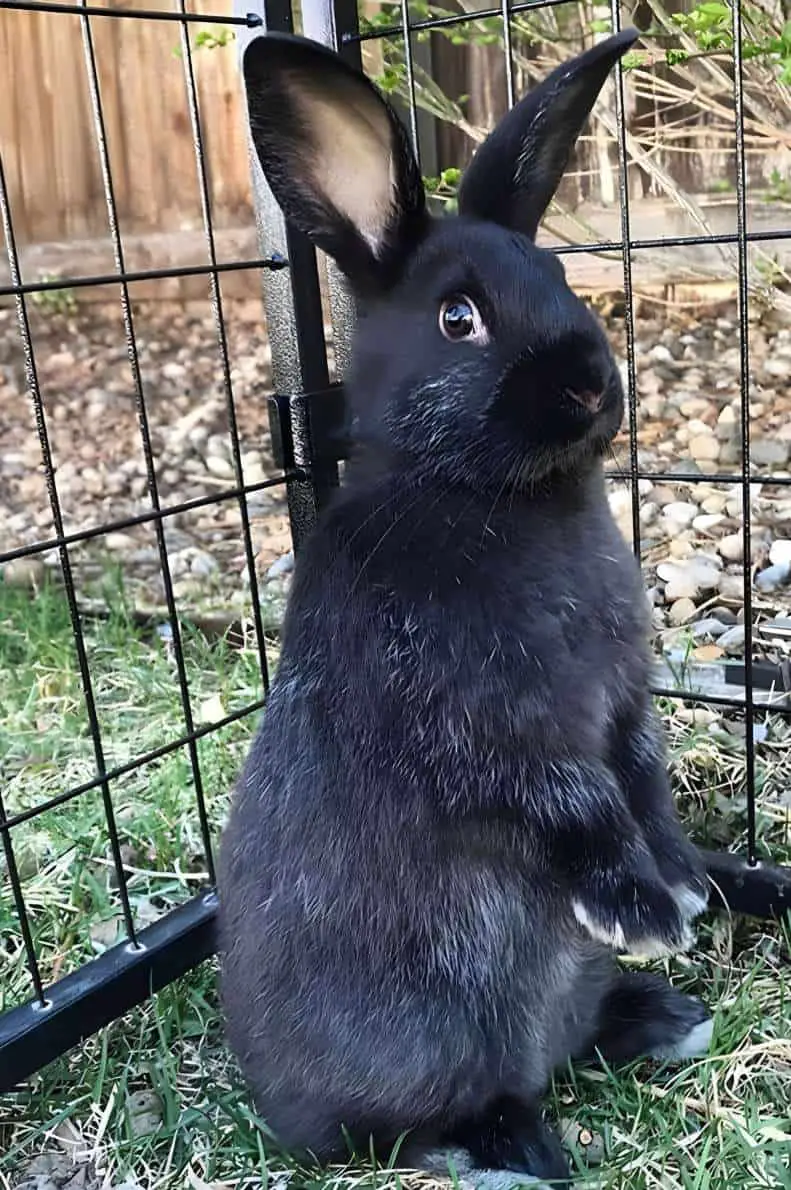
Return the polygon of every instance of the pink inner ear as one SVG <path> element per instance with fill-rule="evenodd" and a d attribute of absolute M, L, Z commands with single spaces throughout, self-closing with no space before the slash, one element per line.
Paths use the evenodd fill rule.
<path fill-rule="evenodd" d="M 304 77 L 292 99 L 298 109 L 312 149 L 311 158 L 305 163 L 306 179 L 321 198 L 351 223 L 376 256 L 381 248 L 393 209 L 396 180 L 394 171 L 391 130 L 386 110 L 377 103 L 375 97 L 357 96 L 347 87 L 326 91 L 314 82 L 306 83 Z"/>

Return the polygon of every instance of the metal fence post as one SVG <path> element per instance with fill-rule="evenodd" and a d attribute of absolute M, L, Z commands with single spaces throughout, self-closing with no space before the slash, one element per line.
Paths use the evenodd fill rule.
<path fill-rule="evenodd" d="M 356 66 L 362 65 L 359 43 L 343 44 L 343 34 L 357 30 L 357 8 L 354 0 L 304 0 L 301 7 L 303 32 L 305 36 L 338 50 L 349 63 Z M 349 365 L 354 324 L 356 319 L 356 304 L 334 262 L 327 258 L 327 275 L 336 369 L 338 380 L 343 378 Z"/>
<path fill-rule="evenodd" d="M 276 456 L 283 453 L 275 439 L 285 437 L 298 448 L 294 451 L 303 466 L 295 470 L 288 451 L 285 466 L 291 469 L 287 489 L 294 549 L 298 550 L 306 533 L 312 528 L 318 513 L 339 479 L 336 463 L 312 460 L 307 408 L 300 395 L 327 389 L 329 382 L 321 300 L 315 252 L 305 237 L 287 224 L 266 180 L 247 129 L 253 202 L 260 250 L 263 256 L 288 257 L 289 270 L 263 272 L 263 297 L 271 353 L 273 386 L 276 394 L 272 431 Z M 246 15 L 252 11 L 262 18 L 264 30 L 293 32 L 293 17 L 290 0 L 234 0 L 235 15 Z M 245 48 L 257 30 L 241 29 L 237 45 L 240 72 Z"/>

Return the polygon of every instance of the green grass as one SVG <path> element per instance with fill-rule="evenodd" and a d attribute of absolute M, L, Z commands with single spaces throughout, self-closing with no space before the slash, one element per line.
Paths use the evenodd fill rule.
<path fill-rule="evenodd" d="M 602 1166 L 587 1165 L 584 1144 L 572 1149 L 584 1190 L 746 1190 L 791 1187 L 791 972 L 788 928 L 710 917 L 701 926 L 698 950 L 663 965 L 675 983 L 702 996 L 717 1012 L 711 1055 L 681 1067 L 638 1064 L 615 1075 L 603 1068 L 573 1071 L 556 1082 L 548 1110 L 599 1137 L 606 1151 Z M 221 1037 L 214 963 L 210 961 L 36 1076 L 24 1091 L 0 1099 L 0 1189 L 11 1190 L 34 1159 L 45 1153 L 86 1177 L 73 1188 L 136 1186 L 150 1190 L 229 1190 L 246 1185 L 283 1187 L 288 1170 L 259 1128 Z M 45 586 L 34 598 L 0 584 L 0 768 L 6 812 L 12 815 L 93 776 L 94 761 L 65 601 L 57 589 Z M 115 941 L 120 920 L 118 892 L 113 883 L 101 795 L 95 790 L 14 829 L 13 834 L 45 980 L 61 976 Z M 143 925 L 181 900 L 205 878 L 206 868 L 188 756 L 183 748 L 112 784 L 135 918 Z M 109 619 L 86 622 L 86 639 L 109 766 L 180 737 L 185 728 L 172 656 L 157 634 L 134 626 L 119 588 L 113 588 Z M 740 839 L 744 830 L 742 749 L 721 723 L 687 723 L 672 703 L 664 703 L 675 780 L 685 812 L 699 836 Z M 197 721 L 213 721 L 261 697 L 258 655 L 185 629 L 185 656 L 192 704 Z M 777 857 L 789 859 L 787 808 L 789 745 L 784 722 L 775 716 L 759 748 L 760 828 Z M 229 793 L 256 719 L 254 715 L 200 741 L 199 754 L 212 835 L 218 835 Z M 31 994 L 7 877 L 0 869 L 0 1008 L 21 1002 Z M 291 1184 L 325 1190 L 428 1184 L 428 1178 L 351 1167 L 318 1174 L 292 1170 Z M 141 1130 L 140 1095 L 154 1108 L 149 1131 Z"/>
<path fill-rule="evenodd" d="M 0 775 L 6 816 L 13 816 L 94 778 L 96 762 L 66 601 L 59 589 L 46 584 L 32 602 L 26 593 L 0 584 Z M 61 977 L 117 940 L 122 924 L 102 791 L 97 787 L 12 829 L 12 838 L 45 980 Z M 132 910 L 138 926 L 149 924 L 208 878 L 189 751 L 183 746 L 111 782 L 112 801 L 125 864 Z M 155 631 L 135 627 L 118 587 L 111 591 L 109 619 L 84 621 L 86 647 L 107 769 L 182 738 L 187 730 L 170 643 Z M 183 643 L 190 702 L 196 727 L 217 721 L 259 700 L 263 691 L 258 653 L 252 649 L 233 649 L 184 626 Z M 226 811 L 228 794 L 257 716 L 250 715 L 200 739 L 196 747 L 211 833 L 216 839 Z M 31 992 L 9 883 L 4 878 L 0 894 L 0 1010 L 28 998 Z"/>

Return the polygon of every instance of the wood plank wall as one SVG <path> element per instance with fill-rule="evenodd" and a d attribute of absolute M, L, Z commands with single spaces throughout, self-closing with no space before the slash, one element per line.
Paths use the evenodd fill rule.
<path fill-rule="evenodd" d="M 0 146 L 10 195 L 15 232 L 21 247 L 32 242 L 82 240 L 106 236 L 108 225 L 90 98 L 80 21 L 76 15 L 0 10 L 0 76 L 4 79 L 0 115 Z M 190 231 L 201 226 L 198 186 L 183 62 L 178 55 L 180 24 L 166 21 L 92 17 L 91 22 L 114 184 L 123 233 Z M 216 49 L 201 48 L 193 54 L 214 219 L 218 227 L 250 224 L 249 176 L 234 45 Z M 173 10 L 172 0 L 121 0 L 125 8 Z M 231 12 L 231 0 L 195 0 L 192 11 Z M 190 24 L 191 43 L 200 29 L 217 30 L 217 26 Z"/>

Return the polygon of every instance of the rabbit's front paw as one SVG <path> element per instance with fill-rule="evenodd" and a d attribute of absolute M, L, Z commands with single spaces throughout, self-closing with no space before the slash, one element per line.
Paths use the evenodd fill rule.
<path fill-rule="evenodd" d="M 577 889 L 572 903 L 576 920 L 592 937 L 617 951 L 648 957 L 653 957 L 689 949 L 695 939 L 689 924 L 689 916 L 671 890 L 652 878 L 629 872 L 613 874 L 608 879 L 600 877 Z"/>
<path fill-rule="evenodd" d="M 708 905 L 710 889 L 704 861 L 696 847 L 685 838 L 681 840 L 663 840 L 651 848 L 660 875 L 669 888 L 683 917 L 690 922 L 702 913 Z"/>
<path fill-rule="evenodd" d="M 707 909 L 709 898 L 709 887 L 707 882 L 696 881 L 687 883 L 680 883 L 671 887 L 670 891 L 684 919 L 690 923 Z"/>

